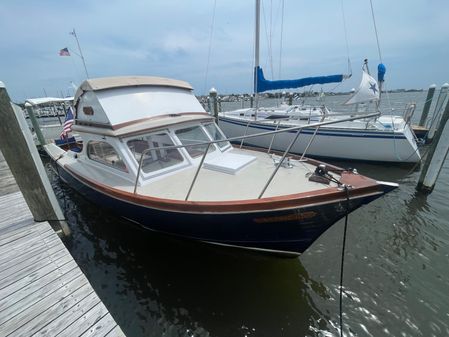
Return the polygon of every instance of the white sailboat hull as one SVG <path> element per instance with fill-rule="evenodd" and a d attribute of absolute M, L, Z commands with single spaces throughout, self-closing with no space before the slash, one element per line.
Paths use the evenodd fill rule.
<path fill-rule="evenodd" d="M 352 160 L 385 162 L 406 163 L 414 163 L 419 162 L 421 158 L 411 129 L 405 124 L 403 128 L 394 131 L 386 130 L 373 130 L 350 127 L 339 127 L 335 125 L 321 126 L 305 155 L 309 156 L 324 157 L 330 158 Z M 277 122 L 273 121 L 250 121 L 233 117 L 219 116 L 219 125 L 227 137 L 235 137 L 276 130 Z M 280 133 L 275 136 L 264 136 L 246 139 L 243 144 L 260 147 L 269 148 L 271 143 L 271 149 L 275 150 L 284 151 L 296 135 L 297 131 L 285 133 Z M 301 132 L 290 153 L 302 154 L 312 138 L 315 130 L 311 128 L 305 128 Z M 277 129 L 298 126 L 291 123 L 281 123 Z"/>

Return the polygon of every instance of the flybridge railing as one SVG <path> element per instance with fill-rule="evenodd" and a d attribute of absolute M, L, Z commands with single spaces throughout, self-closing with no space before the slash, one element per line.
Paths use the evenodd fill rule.
<path fill-rule="evenodd" d="M 279 162 L 264 186 L 258 197 L 260 200 L 273 179 L 297 140 L 303 128 L 315 128 L 315 131 L 306 148 L 301 157 L 302 160 L 313 141 L 320 127 L 324 125 L 327 125 L 367 118 L 378 117 L 381 113 L 373 113 L 371 114 L 360 115 L 338 120 L 328 121 L 304 125 L 280 129 L 276 128 L 276 130 L 241 136 L 225 138 L 217 140 L 204 141 L 188 144 L 164 146 L 160 147 L 150 147 L 141 153 L 134 187 L 134 194 L 137 194 L 137 187 L 144 158 L 150 151 L 159 150 L 166 150 L 192 147 L 205 145 L 206 149 L 199 164 L 184 201 L 187 201 L 191 193 L 210 147 L 213 144 L 224 142 L 233 142 L 246 139 L 272 135 L 274 135 L 285 132 L 297 131 L 296 134 L 284 152 Z"/>

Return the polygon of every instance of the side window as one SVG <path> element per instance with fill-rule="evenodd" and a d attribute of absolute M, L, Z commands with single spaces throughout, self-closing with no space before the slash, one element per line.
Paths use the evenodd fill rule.
<path fill-rule="evenodd" d="M 170 137 L 167 133 L 158 133 L 154 134 L 145 135 L 134 138 L 127 141 L 127 145 L 137 162 L 139 163 L 142 158 L 142 170 L 146 173 L 154 172 L 183 162 L 183 158 L 178 149 L 157 149 L 162 147 L 173 146 L 174 144 Z"/>
<path fill-rule="evenodd" d="M 109 143 L 102 141 L 91 141 L 88 143 L 87 154 L 90 159 L 101 163 L 106 165 L 126 172 L 128 171 L 124 162 L 120 156 L 116 151 Z"/>
<path fill-rule="evenodd" d="M 177 130 L 176 129 L 175 133 L 178 138 L 183 145 L 193 144 L 198 143 L 211 141 L 206 134 L 200 126 L 194 126 L 186 128 Z M 207 148 L 207 144 L 203 144 L 201 145 L 189 146 L 185 148 L 189 154 L 192 158 L 195 158 L 203 155 Z M 210 145 L 208 152 L 213 152 L 215 149 L 215 145 Z"/>

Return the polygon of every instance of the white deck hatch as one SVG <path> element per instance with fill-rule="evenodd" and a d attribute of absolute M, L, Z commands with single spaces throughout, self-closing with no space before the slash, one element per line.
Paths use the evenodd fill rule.
<path fill-rule="evenodd" d="M 236 174 L 240 170 L 248 165 L 255 160 L 257 160 L 255 156 L 246 155 L 231 153 L 227 152 L 216 158 L 212 159 L 205 159 L 204 164 L 204 168 L 211 170 L 217 171 L 230 174 Z"/>

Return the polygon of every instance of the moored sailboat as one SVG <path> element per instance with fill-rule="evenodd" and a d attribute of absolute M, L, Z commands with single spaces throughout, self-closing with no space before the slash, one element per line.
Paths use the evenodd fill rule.
<path fill-rule="evenodd" d="M 352 104 L 360 104 L 375 102 L 373 111 L 339 112 L 330 110 L 324 106 L 290 106 L 284 105 L 272 108 L 261 108 L 258 103 L 258 94 L 266 91 L 302 87 L 315 84 L 336 83 L 341 82 L 350 76 L 341 74 L 336 75 L 312 77 L 293 80 L 280 80 L 272 81 L 265 79 L 262 69 L 259 65 L 259 32 L 260 0 L 256 0 L 256 17 L 254 87 L 256 106 L 252 108 L 221 112 L 219 116 L 219 125 L 228 137 L 233 137 L 257 133 L 263 130 L 274 130 L 285 129 L 295 126 L 306 126 L 317 121 L 343 121 L 339 123 L 334 123 L 316 128 L 308 127 L 303 129 L 292 149 L 293 153 L 319 157 L 353 160 L 405 163 L 418 163 L 421 159 L 415 136 L 407 119 L 402 116 L 397 116 L 382 114 L 378 108 L 381 89 L 375 79 L 370 76 L 367 67 L 363 70 L 362 81 L 359 89 L 347 103 Z M 279 137 L 261 137 L 248 140 L 245 144 L 277 150 L 281 150 L 292 140 L 292 136 L 286 133 Z M 379 67 L 379 79 L 382 84 L 385 68 L 382 63 Z M 347 121 L 347 116 L 361 116 L 356 120 Z M 369 117 L 368 114 L 374 112 L 378 115 Z"/>

